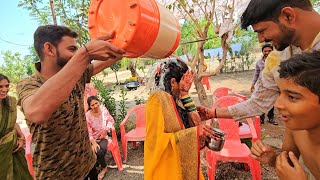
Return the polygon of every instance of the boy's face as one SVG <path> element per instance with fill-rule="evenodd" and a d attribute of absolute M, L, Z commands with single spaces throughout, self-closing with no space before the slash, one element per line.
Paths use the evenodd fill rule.
<path fill-rule="evenodd" d="M 299 85 L 295 84 L 293 80 L 289 79 L 280 79 L 278 84 L 280 89 L 280 96 L 278 97 L 274 106 L 278 109 L 279 113 L 279 120 L 285 122 L 287 128 L 294 130 L 309 130 L 315 128 L 320 127 L 319 114 L 320 110 L 319 97 L 313 93 L 308 89 Z"/>

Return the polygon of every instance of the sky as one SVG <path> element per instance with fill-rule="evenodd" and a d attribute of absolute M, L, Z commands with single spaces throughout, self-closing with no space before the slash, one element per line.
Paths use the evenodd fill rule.
<path fill-rule="evenodd" d="M 1 26 L 0 31 L 0 52 L 3 52 L 9 50 L 14 53 L 19 52 L 22 56 L 29 54 L 29 49 L 33 44 L 33 34 L 38 26 L 38 22 L 29 16 L 29 11 L 17 6 L 19 1 L 20 0 L 2 0 L 0 7 L 0 22 Z M 0 64 L 3 64 L 3 57 L 0 53 Z"/>

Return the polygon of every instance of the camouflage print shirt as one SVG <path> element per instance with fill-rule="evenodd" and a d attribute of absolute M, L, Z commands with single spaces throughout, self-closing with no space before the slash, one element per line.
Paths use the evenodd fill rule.
<path fill-rule="evenodd" d="M 85 83 L 90 81 L 92 73 L 92 64 L 84 72 L 82 77 L 77 83 L 69 96 L 52 115 L 46 123 L 42 124 L 33 123 L 27 119 L 27 123 L 33 136 L 33 143 L 35 143 L 35 150 L 33 156 L 33 166 L 35 173 L 36 179 L 83 179 L 93 167 L 96 161 L 96 157 L 91 148 L 85 116 L 83 101 L 85 87 Z M 37 90 L 45 83 L 46 79 L 42 77 L 39 72 L 41 68 L 40 62 L 36 66 L 35 74 L 23 80 L 17 85 L 18 105 L 22 106 L 23 103 L 26 98 L 36 93 Z"/>

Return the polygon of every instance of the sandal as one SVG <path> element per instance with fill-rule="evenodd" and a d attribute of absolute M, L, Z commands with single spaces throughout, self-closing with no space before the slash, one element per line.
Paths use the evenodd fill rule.
<path fill-rule="evenodd" d="M 274 125 L 278 125 L 278 123 L 273 119 L 269 119 L 268 121 L 269 123 Z"/>
<path fill-rule="evenodd" d="M 107 171 L 108 170 L 106 166 L 105 168 L 103 168 L 100 172 L 98 176 L 98 180 L 102 180 L 107 172 Z"/>

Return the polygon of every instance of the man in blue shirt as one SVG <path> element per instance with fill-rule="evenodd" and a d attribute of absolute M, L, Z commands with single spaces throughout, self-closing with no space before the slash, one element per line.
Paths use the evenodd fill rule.
<path fill-rule="evenodd" d="M 260 75 L 264 68 L 265 60 L 268 56 L 271 51 L 273 51 L 273 47 L 272 45 L 267 43 L 268 44 L 263 45 L 262 50 L 263 55 L 262 59 L 258 60 L 256 63 L 255 74 L 254 72 L 253 80 L 251 88 L 251 92 L 255 91 L 254 90 L 254 85 L 255 85 L 257 81 L 260 76 Z M 267 117 L 268 115 L 268 122 L 274 125 L 278 125 L 278 124 L 274 119 L 274 108 L 273 108 L 268 112 Z M 260 123 L 263 124 L 264 124 L 265 114 L 262 114 L 260 117 Z"/>

